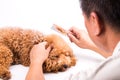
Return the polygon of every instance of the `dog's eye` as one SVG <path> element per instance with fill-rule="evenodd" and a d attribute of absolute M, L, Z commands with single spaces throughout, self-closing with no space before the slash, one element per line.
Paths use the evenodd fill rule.
<path fill-rule="evenodd" d="M 54 57 L 59 58 L 59 56 L 57 55 Z"/>

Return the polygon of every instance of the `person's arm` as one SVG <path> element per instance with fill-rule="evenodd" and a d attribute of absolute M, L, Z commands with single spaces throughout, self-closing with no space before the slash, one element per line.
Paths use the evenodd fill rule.
<path fill-rule="evenodd" d="M 29 70 L 26 77 L 26 80 L 44 80 L 44 74 L 43 76 L 42 66 L 43 62 L 47 59 L 49 52 L 51 49 L 50 45 L 47 49 L 45 49 L 46 43 L 47 42 L 42 42 L 44 43 L 40 43 L 34 46 L 31 51 L 30 54 L 30 63 L 31 61 L 30 65 Z"/>
<path fill-rule="evenodd" d="M 95 44 L 90 38 L 87 32 L 83 30 L 79 30 L 78 28 L 73 27 L 69 29 L 71 30 L 68 31 L 68 36 L 71 41 L 72 42 L 73 42 L 78 46 L 85 49 L 89 49 L 94 51 L 100 54 L 105 57 L 107 57 L 113 54 L 109 53 L 108 53 L 105 51 L 96 46 Z"/>
<path fill-rule="evenodd" d="M 28 72 L 26 78 L 26 80 L 45 80 L 44 77 L 42 69 L 42 64 L 36 63 L 35 64 L 31 64 Z"/>

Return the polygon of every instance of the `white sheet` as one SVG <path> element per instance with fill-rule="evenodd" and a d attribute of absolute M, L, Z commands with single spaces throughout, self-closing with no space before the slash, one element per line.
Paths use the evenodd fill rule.
<path fill-rule="evenodd" d="M 84 21 L 82 15 L 79 5 L 79 0 L 0 0 L 0 27 L 11 26 L 16 26 L 24 28 L 29 28 L 38 30 L 46 34 L 49 34 L 54 33 L 59 35 L 64 38 L 73 49 L 74 53 L 76 56 L 77 60 L 77 64 L 66 71 L 65 72 L 53 73 L 45 74 L 45 79 L 48 80 L 63 80 L 68 76 L 71 74 L 74 74 L 80 71 L 85 70 L 86 70 L 93 67 L 103 59 L 104 58 L 92 51 L 78 48 L 77 46 L 69 42 L 68 38 L 58 33 L 57 33 L 50 29 L 50 28 L 54 23 L 64 27 L 65 29 L 69 29 L 71 26 L 75 26 L 81 29 L 85 29 L 84 25 Z M 27 72 L 29 68 L 21 65 L 17 65 L 10 67 L 10 69 L 12 73 L 12 79 L 10 80 L 24 80 Z"/>

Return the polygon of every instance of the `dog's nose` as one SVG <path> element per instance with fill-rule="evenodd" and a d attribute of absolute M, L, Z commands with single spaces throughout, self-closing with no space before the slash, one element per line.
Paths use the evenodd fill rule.
<path fill-rule="evenodd" d="M 68 65 L 64 64 L 63 66 L 64 68 L 68 68 Z"/>
<path fill-rule="evenodd" d="M 63 64 L 59 70 L 60 71 L 65 71 L 68 67 L 68 65 L 64 64 L 64 66 Z"/>

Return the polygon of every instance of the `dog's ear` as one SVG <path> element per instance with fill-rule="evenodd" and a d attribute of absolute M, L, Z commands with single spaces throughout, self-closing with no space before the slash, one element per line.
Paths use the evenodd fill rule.
<path fill-rule="evenodd" d="M 56 35 L 52 34 L 49 34 L 51 35 L 46 35 L 44 36 L 44 40 L 48 42 L 48 43 L 52 43 L 55 37 L 54 36 Z"/>
<path fill-rule="evenodd" d="M 46 47 L 45 45 L 46 50 L 52 43 L 52 40 L 50 40 L 50 36 L 49 35 L 45 35 L 47 36 L 44 36 L 44 41 L 47 42 Z"/>

